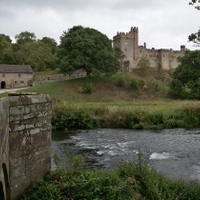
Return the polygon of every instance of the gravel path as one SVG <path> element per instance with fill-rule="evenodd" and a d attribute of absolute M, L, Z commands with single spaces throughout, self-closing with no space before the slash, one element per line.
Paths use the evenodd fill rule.
<path fill-rule="evenodd" d="M 10 92 L 17 91 L 28 88 L 29 87 L 24 87 L 26 88 L 19 88 L 5 89 L 0 89 L 0 95 L 1 93 Z"/>

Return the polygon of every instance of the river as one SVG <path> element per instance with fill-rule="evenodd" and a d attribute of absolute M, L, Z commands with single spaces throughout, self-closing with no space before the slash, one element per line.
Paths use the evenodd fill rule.
<path fill-rule="evenodd" d="M 180 129 L 150 130 L 140 130 L 118 129 L 96 129 L 94 130 L 80 130 L 73 132 L 53 132 L 52 137 L 52 170 L 56 167 L 53 160 L 53 155 L 56 154 L 61 158 L 62 165 L 65 166 L 67 161 L 66 150 L 71 154 L 80 154 L 83 156 L 88 168 L 93 169 L 111 169 L 116 167 L 121 160 L 127 162 L 136 159 L 140 149 L 140 151 L 146 159 L 150 167 L 152 167 L 171 178 L 181 178 L 185 180 L 200 180 L 200 129 L 194 129 L 190 130 Z"/>

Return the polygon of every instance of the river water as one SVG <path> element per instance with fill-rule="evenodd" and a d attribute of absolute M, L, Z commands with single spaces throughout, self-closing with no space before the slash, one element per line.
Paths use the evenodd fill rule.
<path fill-rule="evenodd" d="M 111 169 L 116 167 L 120 161 L 128 162 L 137 159 L 138 153 L 140 151 L 146 159 L 150 167 L 152 167 L 171 178 L 181 178 L 185 180 L 200 180 L 200 129 L 194 129 L 190 130 L 180 129 L 150 130 L 140 130 L 118 129 L 97 129 L 93 130 L 80 130 L 73 132 L 53 132 L 52 137 L 53 142 L 52 145 L 52 156 L 56 154 L 61 158 L 62 164 L 65 168 L 67 161 L 66 150 L 71 154 L 80 154 L 83 156 L 88 168 L 93 169 Z M 56 168 L 56 167 L 52 158 L 52 170 Z"/>

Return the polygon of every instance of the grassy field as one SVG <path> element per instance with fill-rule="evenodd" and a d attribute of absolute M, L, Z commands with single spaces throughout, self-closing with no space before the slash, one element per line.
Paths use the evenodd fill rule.
<path fill-rule="evenodd" d="M 111 77 L 93 77 L 89 78 L 85 77 L 76 79 L 72 79 L 64 81 L 49 83 L 38 85 L 25 90 L 20 90 L 23 92 L 33 92 L 49 94 L 52 99 L 54 103 L 59 102 L 64 102 L 68 104 L 72 104 L 81 107 L 104 107 L 115 110 L 121 109 L 125 109 L 142 110 L 152 112 L 168 112 L 187 107 L 196 106 L 200 106 L 199 101 L 179 100 L 173 100 L 168 97 L 169 82 L 161 81 L 169 76 L 168 72 L 159 72 L 154 69 L 148 76 L 142 77 L 137 75 L 137 73 L 119 73 Z M 92 90 L 91 92 L 83 92 L 83 88 L 87 86 L 91 84 Z M 131 84 L 132 80 L 136 82 L 136 88 L 131 88 Z M 6 96 L 8 94 L 2 94 L 2 96 Z M 120 81 L 123 81 L 123 84 L 120 84 Z"/>
<path fill-rule="evenodd" d="M 165 80 L 169 80 L 170 77 L 169 72 L 164 71 L 152 70 L 145 76 L 140 76 L 136 69 L 134 72 L 128 73 L 122 72 L 110 77 L 85 77 L 63 81 L 43 84 L 32 87 L 21 91 L 22 92 L 33 92 L 49 94 L 53 102 L 53 122 L 57 123 L 63 119 L 63 124 L 72 123 L 73 116 L 69 116 L 68 112 L 79 116 L 77 120 L 82 119 L 81 124 L 86 123 L 78 128 L 92 128 L 90 115 L 96 120 L 100 121 L 100 127 L 112 127 L 141 128 L 168 128 L 183 127 L 190 128 L 200 126 L 200 114 L 198 114 L 200 109 L 200 102 L 196 100 L 176 100 L 168 98 L 169 81 L 162 81 Z M 7 94 L 0 94 L 0 97 L 6 96 Z M 62 129 L 70 127 L 62 127 Z M 56 127 L 61 125 L 58 125 L 52 127 Z"/>

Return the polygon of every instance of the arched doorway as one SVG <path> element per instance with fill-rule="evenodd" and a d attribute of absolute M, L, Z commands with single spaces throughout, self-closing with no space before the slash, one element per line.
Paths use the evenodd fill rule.
<path fill-rule="evenodd" d="M 3 81 L 1 83 L 1 89 L 5 89 L 6 87 L 6 83 L 7 82 Z"/>
<path fill-rule="evenodd" d="M 0 182 L 0 198 L 1 200 L 5 200 L 5 198 L 3 188 L 2 182 Z"/>
<path fill-rule="evenodd" d="M 3 168 L 4 178 L 6 190 L 6 200 L 10 200 L 10 192 L 9 179 L 7 170 L 6 165 L 7 164 L 3 163 L 2 168 Z"/>

